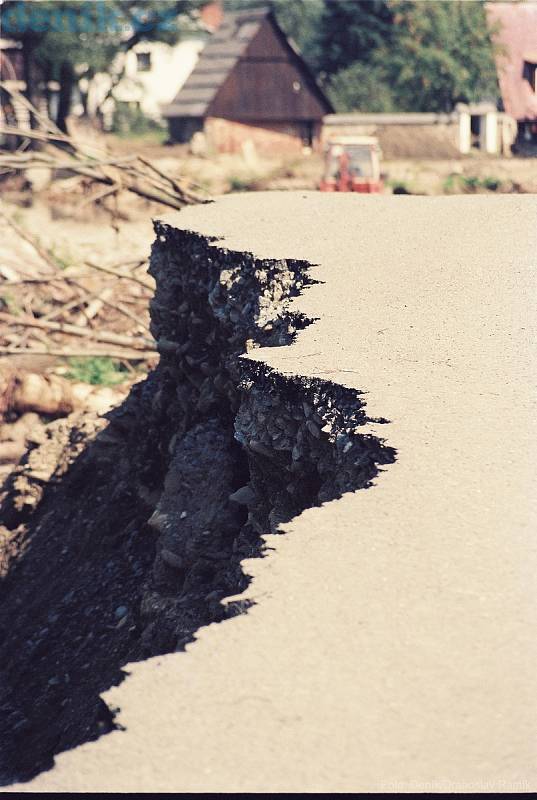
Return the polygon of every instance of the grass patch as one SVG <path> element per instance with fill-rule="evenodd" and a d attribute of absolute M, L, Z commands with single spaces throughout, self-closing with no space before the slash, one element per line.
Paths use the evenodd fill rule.
<path fill-rule="evenodd" d="M 502 182 L 500 179 L 493 177 L 486 177 L 482 180 L 482 184 L 488 191 L 498 191 L 502 186 Z"/>
<path fill-rule="evenodd" d="M 132 131 L 117 131 L 113 134 L 119 139 L 132 142 L 135 145 L 141 145 L 164 146 L 168 141 L 169 136 L 167 129 L 152 129 L 144 132 Z"/>
<path fill-rule="evenodd" d="M 118 361 L 108 357 L 80 357 L 68 359 L 69 370 L 66 374 L 67 378 L 93 385 L 110 386 L 121 383 L 125 380 L 129 373 L 127 369 Z"/>
<path fill-rule="evenodd" d="M 466 176 L 456 173 L 452 173 L 443 181 L 443 190 L 445 194 L 477 193 L 482 192 L 496 192 L 502 189 L 503 185 L 501 180 L 493 176 L 487 176 L 483 178 L 473 175 Z"/>
<path fill-rule="evenodd" d="M 229 184 L 231 192 L 239 192 L 244 191 L 255 190 L 258 180 L 257 178 L 251 177 L 243 177 L 234 175 L 229 177 Z"/>
<path fill-rule="evenodd" d="M 130 140 L 134 140 L 138 143 L 161 145 L 165 142 L 168 136 L 168 128 L 146 117 L 137 103 L 121 102 L 117 102 L 112 131 L 118 138 Z"/>

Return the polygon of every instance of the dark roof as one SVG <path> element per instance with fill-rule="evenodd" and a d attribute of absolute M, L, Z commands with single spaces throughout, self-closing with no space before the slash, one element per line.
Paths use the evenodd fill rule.
<path fill-rule="evenodd" d="M 528 2 L 513 3 L 509 2 L 487 3 L 487 16 L 490 24 L 499 27 L 494 36 L 503 49 L 496 57 L 501 95 L 506 112 L 518 120 L 537 119 L 537 95 L 527 79 L 524 67 L 525 62 L 532 64 L 537 62 L 537 4 Z"/>
<path fill-rule="evenodd" d="M 262 7 L 225 14 L 222 23 L 206 44 L 193 71 L 173 101 L 163 109 L 163 116 L 168 117 L 202 117 L 206 116 L 213 101 L 259 31 L 266 19 L 270 17 L 271 23 L 288 50 L 292 52 L 294 60 L 300 63 L 301 70 L 307 78 L 310 88 L 326 107 L 325 111 L 332 110 L 328 101 L 317 85 L 313 75 L 294 46 L 289 41 L 277 23 L 270 7 Z"/>
<path fill-rule="evenodd" d="M 257 8 L 224 15 L 222 23 L 205 46 L 193 71 L 172 103 L 164 109 L 164 116 L 203 117 L 218 91 L 258 31 L 261 24 L 270 12 L 270 8 Z"/>

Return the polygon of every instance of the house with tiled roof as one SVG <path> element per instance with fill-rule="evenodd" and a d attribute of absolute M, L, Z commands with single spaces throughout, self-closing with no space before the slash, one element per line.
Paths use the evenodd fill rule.
<path fill-rule="evenodd" d="M 495 2 L 486 4 L 487 17 L 498 47 L 496 58 L 501 95 L 505 111 L 518 122 L 519 141 L 537 143 L 537 2 Z"/>
<path fill-rule="evenodd" d="M 270 8 L 260 8 L 225 14 L 221 24 L 201 51 L 197 64 L 173 101 L 163 109 L 163 115 L 168 119 L 171 140 L 188 143 L 196 133 L 203 133 L 210 147 L 221 152 L 238 152 L 249 141 L 261 152 L 298 152 L 305 146 L 315 147 L 319 141 L 323 116 L 334 110 L 302 57 L 283 32 Z"/>

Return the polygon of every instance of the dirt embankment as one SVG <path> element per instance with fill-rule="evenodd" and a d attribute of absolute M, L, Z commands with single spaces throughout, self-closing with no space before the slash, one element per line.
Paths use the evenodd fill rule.
<path fill-rule="evenodd" d="M 369 484 L 380 465 L 394 460 L 394 452 L 377 438 L 359 433 L 367 418 L 358 394 L 328 381 L 287 378 L 238 355 L 257 345 L 285 346 L 310 321 L 289 311 L 288 301 L 310 283 L 307 262 L 263 260 L 219 248 L 205 238 L 157 223 L 151 266 L 158 285 L 151 307 L 151 326 L 161 357 L 158 367 L 108 418 L 73 417 L 50 424 L 45 442 L 31 450 L 8 482 L 3 505 L 3 577 L 0 590 L 2 762 L 0 770 L 4 783 L 27 778 L 51 766 L 54 755 L 114 728 L 114 715 L 98 694 L 122 679 L 124 663 L 184 648 L 201 626 L 248 610 L 240 600 L 223 606 L 222 598 L 242 592 L 249 582 L 240 565 L 244 558 L 263 555 L 262 536 L 304 509 Z"/>

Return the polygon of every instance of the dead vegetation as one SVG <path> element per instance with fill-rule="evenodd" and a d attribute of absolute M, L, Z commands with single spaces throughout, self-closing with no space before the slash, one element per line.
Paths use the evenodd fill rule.
<path fill-rule="evenodd" d="M 34 235 L 16 221 L 14 215 L 2 212 L 1 220 L 17 236 L 32 247 L 38 259 L 28 268 L 26 263 L 0 264 L 3 291 L 0 300 L 0 355 L 46 355 L 60 357 L 92 356 L 110 357 L 124 362 L 152 360 L 155 356 L 154 343 L 148 331 L 148 302 L 152 292 L 152 283 L 146 274 L 146 262 L 142 260 L 109 264 L 100 264 L 89 261 L 68 265 Z"/>
<path fill-rule="evenodd" d="M 19 461 L 27 446 L 40 441 L 46 421 L 82 410 L 103 412 L 119 402 L 136 379 L 157 361 L 157 353 L 149 329 L 148 305 L 155 284 L 147 274 L 148 245 L 143 257 L 118 256 L 118 251 L 89 257 L 80 252 L 64 255 L 40 224 L 29 222 L 17 207 L 6 204 L 0 215 L 4 259 L 0 257 L 0 480 Z M 10 149 L 0 150 L 0 178 L 4 188 L 21 187 L 28 194 L 35 173 L 45 175 L 49 193 L 67 212 L 56 216 L 75 219 L 96 211 L 102 214 L 100 224 L 117 232 L 122 219 L 121 206 L 128 197 L 150 208 L 180 209 L 185 205 L 209 200 L 191 182 L 167 174 L 147 158 L 133 154 L 119 156 L 66 136 L 20 94 L 0 85 L 30 111 L 37 127 L 29 129 L 2 127 L 0 131 Z M 122 384 L 117 386 L 95 386 L 91 384 Z"/>
<path fill-rule="evenodd" d="M 29 103 L 23 95 L 9 87 L 6 83 L 0 82 L 0 88 L 12 96 L 29 111 L 32 117 L 38 124 L 38 129 L 24 129 L 6 126 L 0 127 L 0 134 L 13 137 L 20 142 L 15 152 L 4 152 L 0 154 L 0 174 L 30 169 L 44 169 L 71 172 L 80 179 L 89 179 L 99 186 L 92 198 L 93 202 L 124 191 L 131 192 L 147 200 L 177 209 L 189 204 L 209 201 L 208 197 L 189 182 L 179 180 L 161 171 L 152 161 L 135 154 L 119 157 L 106 151 L 101 151 L 82 145 L 60 131 L 54 123 Z M 39 143 L 42 147 L 29 149 L 29 143 Z"/>
<path fill-rule="evenodd" d="M 148 332 L 147 305 L 153 283 L 146 277 L 146 261 L 103 264 L 87 261 L 71 266 L 42 244 L 37 236 L 19 224 L 14 215 L 2 212 L 3 221 L 35 250 L 41 262 L 40 268 L 27 271 L 24 265 L 0 266 L 5 292 L 2 301 L 0 355 L 43 354 L 58 356 L 106 356 L 127 361 L 145 360 L 154 357 L 154 343 Z M 138 155 L 119 157 L 83 147 L 64 134 L 46 117 L 41 114 L 20 94 L 0 83 L 3 89 L 28 108 L 39 127 L 34 130 L 4 127 L 0 133 L 15 137 L 19 144 L 17 151 L 0 153 L 0 174 L 21 173 L 28 169 L 45 168 L 57 174 L 66 170 L 71 176 L 71 183 L 95 184 L 96 190 L 83 202 L 96 203 L 109 196 L 130 192 L 151 202 L 178 209 L 189 203 L 205 202 L 208 198 L 162 171 L 150 161 Z M 29 145 L 38 142 L 39 149 L 28 149 Z"/>

